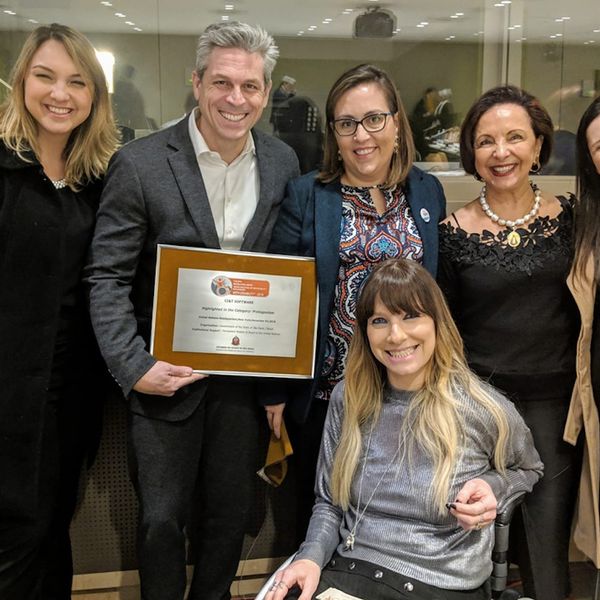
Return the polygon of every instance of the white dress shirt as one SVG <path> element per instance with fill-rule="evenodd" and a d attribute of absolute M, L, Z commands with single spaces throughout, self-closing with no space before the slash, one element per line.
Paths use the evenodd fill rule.
<path fill-rule="evenodd" d="M 240 250 L 245 232 L 255 212 L 259 197 L 259 176 L 254 141 L 249 133 L 244 149 L 229 165 L 225 162 L 218 153 L 210 150 L 196 124 L 197 108 L 189 116 L 189 132 L 206 190 L 221 248 L 229 250 Z"/>

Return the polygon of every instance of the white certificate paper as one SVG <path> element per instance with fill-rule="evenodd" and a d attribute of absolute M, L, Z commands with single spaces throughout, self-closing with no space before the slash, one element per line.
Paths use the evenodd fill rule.
<path fill-rule="evenodd" d="M 173 344 L 173 351 L 277 357 L 295 357 L 300 303 L 302 277 L 242 273 L 183 268 L 178 268 L 178 275 Z"/>

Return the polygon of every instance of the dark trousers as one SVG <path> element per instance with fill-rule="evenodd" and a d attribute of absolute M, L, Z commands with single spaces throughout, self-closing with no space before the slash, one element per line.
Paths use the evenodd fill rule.
<path fill-rule="evenodd" d="M 318 587 L 313 596 L 313 600 L 320 594 L 330 588 L 336 589 L 365 600 L 489 600 L 491 596 L 489 581 L 474 590 L 447 590 L 433 586 L 365 561 L 343 557 L 335 553 L 331 561 L 322 571 Z M 295 586 L 286 597 L 286 600 L 297 600 L 301 591 Z"/>
<path fill-rule="evenodd" d="M 79 383 L 61 381 L 59 385 L 54 385 L 47 394 L 43 417 L 43 424 L 39 468 L 39 499 L 37 509 L 34 513 L 0 526 L 0 599 L 5 600 L 70 600 L 73 569 L 69 528 L 76 504 L 79 476 L 89 443 L 91 413 L 85 390 Z"/>
<path fill-rule="evenodd" d="M 515 403 L 532 433 L 535 445 L 544 464 L 544 476 L 536 485 L 514 516 L 511 525 L 511 556 L 519 564 L 525 595 L 541 600 L 563 600 L 569 596 L 570 588 L 568 553 L 571 527 L 580 475 L 582 453 L 580 446 L 574 447 L 563 441 L 562 436 L 568 408 L 568 397 L 554 399 L 534 399 Z"/>
<path fill-rule="evenodd" d="M 240 380 L 211 377 L 206 393 L 196 411 L 184 421 L 170 422 L 130 414 L 129 433 L 130 467 L 140 506 L 138 537 L 138 560 L 143 600 L 183 600 L 186 583 L 186 532 L 192 545 L 194 557 L 194 573 L 188 598 L 192 600 L 226 600 L 230 598 L 229 589 L 235 575 L 240 556 L 251 503 L 259 447 L 260 427 L 266 427 L 265 411 L 256 404 L 256 383 Z"/>
<path fill-rule="evenodd" d="M 295 475 L 297 505 L 296 510 L 296 548 L 304 541 L 315 501 L 315 496 L 314 492 L 317 462 L 319 455 L 323 429 L 329 403 L 328 401 L 313 400 L 305 423 L 299 424 L 290 419 L 286 420 L 294 453 L 291 459 Z"/>

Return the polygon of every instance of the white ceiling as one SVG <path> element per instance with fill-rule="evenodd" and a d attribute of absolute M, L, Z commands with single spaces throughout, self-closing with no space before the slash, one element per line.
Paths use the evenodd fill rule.
<path fill-rule="evenodd" d="M 100 0 L 0 0 L 0 30 L 29 30 L 36 25 L 28 20 L 46 23 L 55 21 L 71 25 L 87 32 L 131 33 L 136 35 L 153 34 L 199 34 L 206 25 L 227 15 L 234 19 L 260 24 L 276 36 L 297 36 L 299 31 L 304 31 L 303 38 L 351 38 L 355 17 L 370 7 L 379 6 L 394 13 L 399 31 L 394 37 L 399 40 L 431 40 L 452 42 L 472 40 L 481 34 L 490 18 L 503 24 L 498 31 L 513 27 L 509 34 L 514 41 L 524 37 L 531 41 L 550 41 L 551 34 L 570 43 L 594 42 L 600 46 L 600 2 L 596 0 L 514 0 L 500 8 L 493 5 L 503 0 L 267 0 L 110 0 L 112 6 L 103 6 Z M 226 3 L 234 6 L 233 10 L 225 10 Z M 317 30 L 309 31 L 308 26 L 316 26 Z M 418 28 L 422 21 L 430 24 Z M 562 16 L 570 19 L 557 22 Z M 329 23 L 323 24 L 324 19 L 332 19 Z M 354 10 L 349 14 L 343 14 L 348 9 Z M 116 11 L 126 16 L 115 16 Z"/>

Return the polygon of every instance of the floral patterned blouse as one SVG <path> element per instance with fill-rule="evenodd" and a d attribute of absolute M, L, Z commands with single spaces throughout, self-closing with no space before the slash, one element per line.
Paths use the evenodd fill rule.
<path fill-rule="evenodd" d="M 422 262 L 423 252 L 422 242 L 402 186 L 382 190 L 386 205 L 384 213 L 379 215 L 372 201 L 369 188 L 342 186 L 342 213 L 340 247 L 340 266 L 334 295 L 323 368 L 318 388 L 315 395 L 317 399 L 328 400 L 335 385 L 343 378 L 347 354 L 355 320 L 356 301 L 362 284 L 374 265 L 387 259 L 400 257 Z"/>

